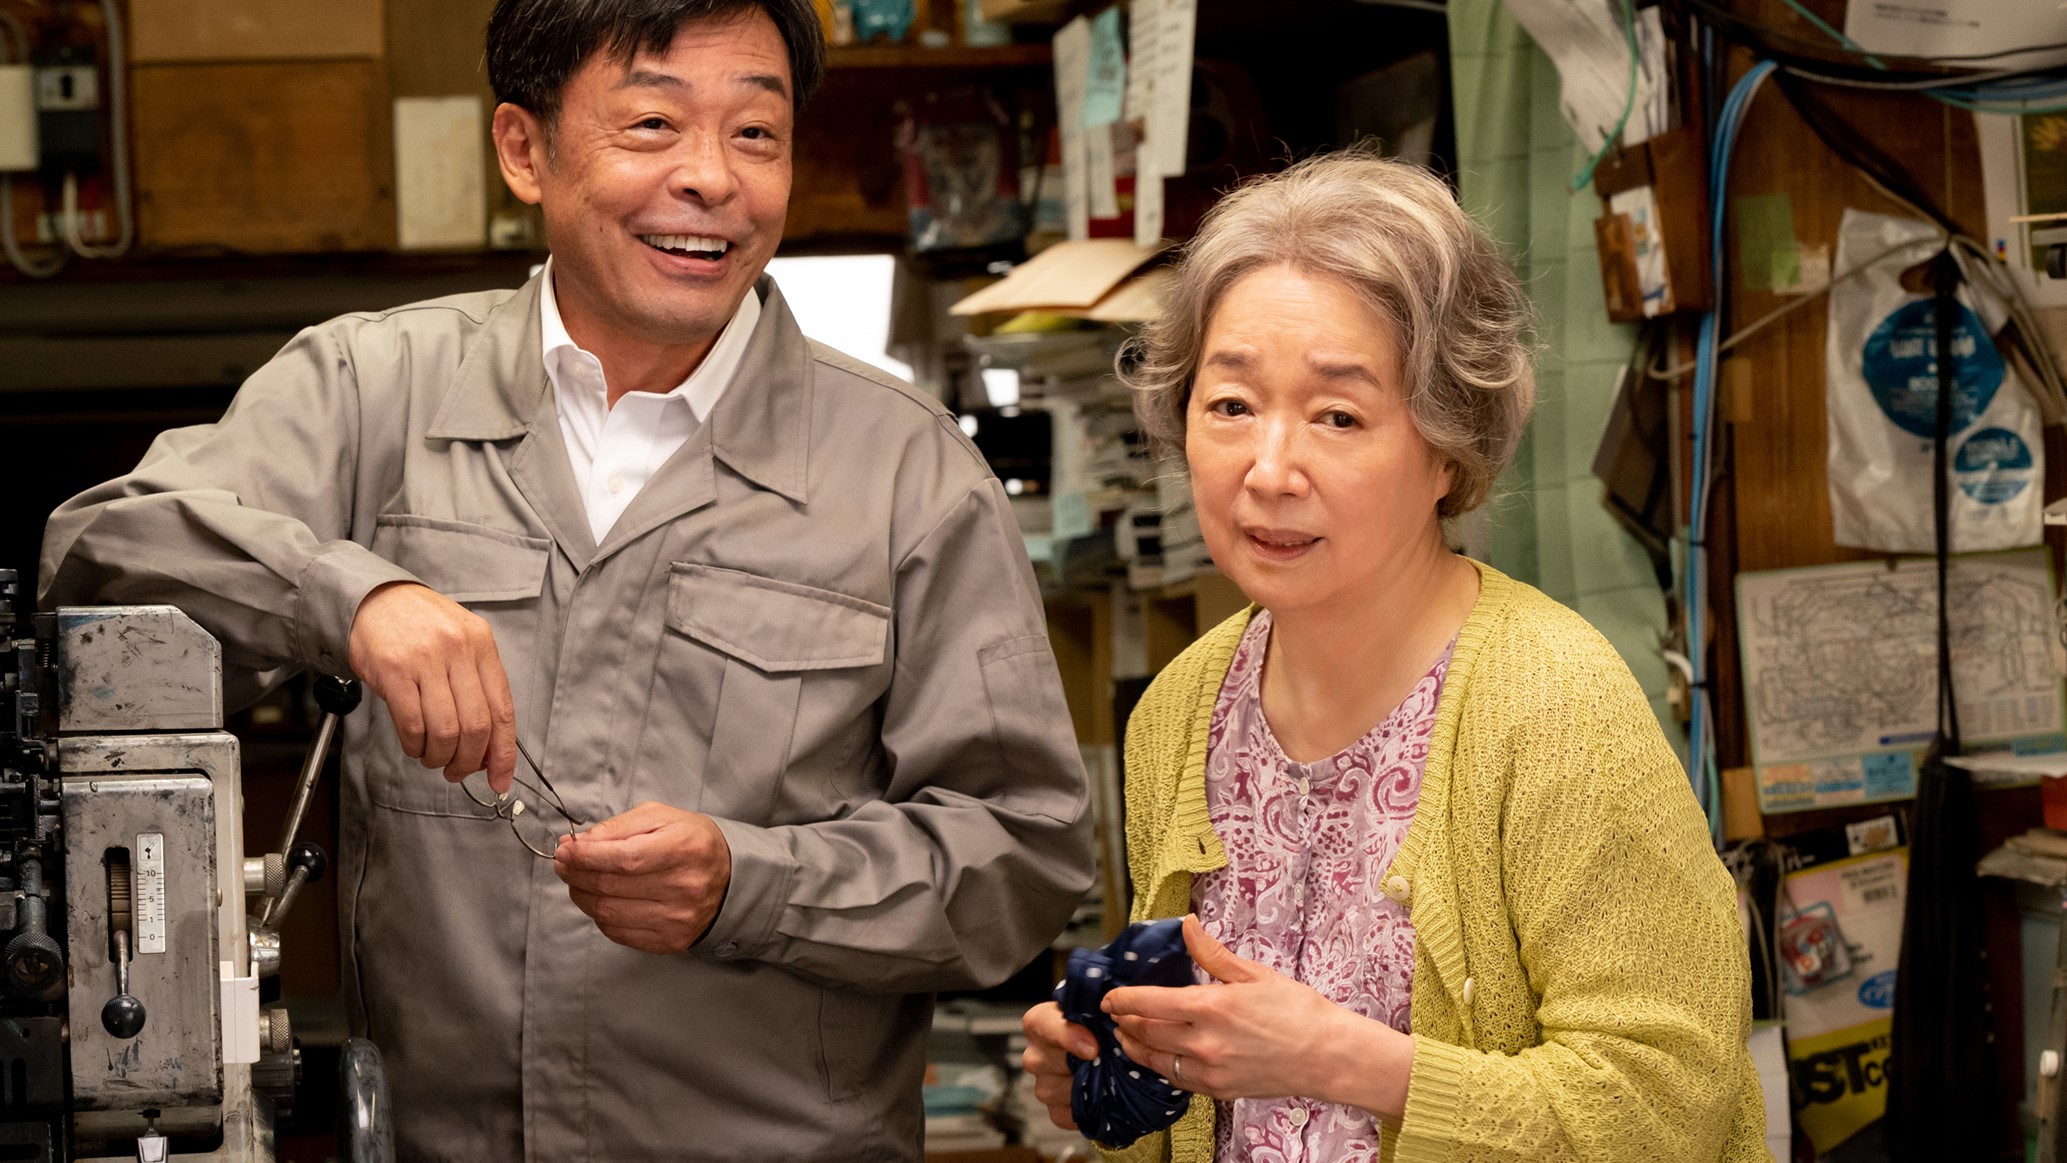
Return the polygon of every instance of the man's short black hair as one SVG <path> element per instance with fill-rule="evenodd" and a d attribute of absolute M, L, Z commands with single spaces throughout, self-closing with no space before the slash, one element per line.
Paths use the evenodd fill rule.
<path fill-rule="evenodd" d="M 793 108 L 800 111 L 819 86 L 826 72 L 824 33 L 812 0 L 498 0 L 488 23 L 486 59 L 490 82 L 498 100 L 531 110 L 550 131 L 556 121 L 567 81 L 595 53 L 601 50 L 627 63 L 640 52 L 665 53 L 683 25 L 716 17 L 729 17 L 759 10 L 772 20 L 787 46 L 791 75 Z"/>

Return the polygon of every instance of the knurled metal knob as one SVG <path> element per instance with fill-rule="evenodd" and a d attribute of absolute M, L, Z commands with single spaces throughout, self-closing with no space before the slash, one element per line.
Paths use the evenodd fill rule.
<path fill-rule="evenodd" d="M 8 985 L 17 993 L 33 997 L 42 995 L 57 985 L 63 973 L 63 955 L 61 947 L 46 931 L 25 931 L 14 937 L 0 955 Z"/>
<path fill-rule="evenodd" d="M 285 857 L 279 853 L 268 853 L 262 856 L 245 858 L 243 869 L 243 883 L 246 894 L 267 897 L 277 897 L 286 884 L 287 870 Z"/>
<path fill-rule="evenodd" d="M 288 1010 L 283 1006 L 274 1006 L 262 1011 L 260 1017 L 260 1039 L 262 1051 L 277 1054 L 286 1054 L 292 1047 L 291 1023 Z"/>

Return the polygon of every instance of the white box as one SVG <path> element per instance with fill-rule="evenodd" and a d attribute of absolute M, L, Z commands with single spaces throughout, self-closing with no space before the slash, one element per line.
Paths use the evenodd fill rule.
<path fill-rule="evenodd" d="M 487 227 L 485 172 L 487 136 L 479 97 L 474 96 L 405 97 L 394 100 L 394 131 L 399 248 L 403 249 L 444 248 L 478 248 L 484 245 Z"/>
<path fill-rule="evenodd" d="M 34 95 L 34 70 L 28 65 L 0 65 L 0 173 L 37 170 L 39 156 L 36 109 Z"/>

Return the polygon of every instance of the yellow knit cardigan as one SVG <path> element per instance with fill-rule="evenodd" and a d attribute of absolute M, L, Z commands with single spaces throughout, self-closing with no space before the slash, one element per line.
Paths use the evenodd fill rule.
<path fill-rule="evenodd" d="M 1417 808 L 1408 833 L 1381 883 L 1409 907 L 1418 945 L 1410 1013 L 1416 1048 L 1403 1120 L 1384 1131 L 1384 1157 L 1398 1163 L 1547 1160 L 1629 1163 L 1766 1160 L 1763 1097 L 1746 1045 L 1750 1022 L 1749 969 L 1731 879 L 1713 852 L 1703 816 L 1642 692 L 1613 648 L 1579 616 L 1532 588 L 1481 564 L 1482 593 L 1460 632 L 1440 698 Z M 1130 720 L 1126 748 L 1127 839 L 1137 921 L 1189 912 L 1193 876 L 1227 863 L 1208 815 L 1204 773 L 1210 722 L 1219 690 L 1253 606 L 1208 633 L 1158 675 Z M 1177 1125 L 1107 1157 L 1130 1162 L 1212 1163 L 1214 1103 L 1198 1097 Z"/>

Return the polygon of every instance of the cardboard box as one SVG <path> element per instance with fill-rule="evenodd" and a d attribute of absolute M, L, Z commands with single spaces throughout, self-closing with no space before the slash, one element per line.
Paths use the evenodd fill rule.
<path fill-rule="evenodd" d="M 132 70 L 139 240 L 146 248 L 214 248 L 253 253 L 302 253 L 391 249 L 395 243 L 391 109 L 385 69 L 378 61 L 348 61 L 292 64 L 156 65 Z"/>
<path fill-rule="evenodd" d="M 1749 767 L 1726 768 L 1722 773 L 1722 784 L 1724 807 L 1724 839 L 1730 842 L 1755 838 L 1764 835 L 1763 819 L 1758 806 L 1755 771 Z"/>
<path fill-rule="evenodd" d="M 1093 239 L 1058 243 L 1018 265 L 1005 278 L 952 305 L 950 314 L 962 315 L 1035 310 L 1089 312 L 1159 252 L 1157 248 L 1139 246 L 1129 239 Z"/>
<path fill-rule="evenodd" d="M 1596 168 L 1593 185 L 1606 210 L 1617 195 L 1649 188 L 1648 203 L 1657 215 L 1655 243 L 1662 248 L 1668 286 L 1664 314 L 1704 311 L 1710 304 L 1709 242 L 1704 144 L 1696 132 L 1681 126 L 1638 145 L 1611 151 Z M 1596 226 L 1604 286 L 1611 319 L 1620 322 L 1640 321 L 1646 317 L 1633 253 L 1638 241 L 1626 216 L 1610 212 Z"/>
<path fill-rule="evenodd" d="M 383 0 L 214 0 L 130 0 L 132 63 L 269 61 L 382 57 L 384 48 Z"/>

